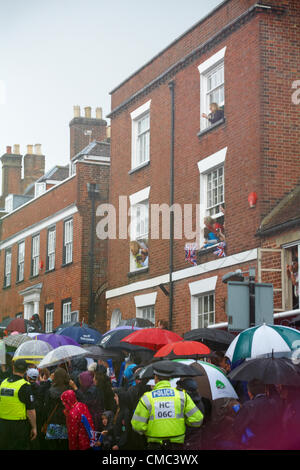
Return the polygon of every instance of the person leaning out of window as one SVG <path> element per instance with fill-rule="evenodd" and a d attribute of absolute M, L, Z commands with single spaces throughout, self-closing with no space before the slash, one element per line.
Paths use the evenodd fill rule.
<path fill-rule="evenodd" d="M 206 118 L 209 122 L 211 124 L 213 124 L 223 119 L 224 117 L 224 110 L 219 108 L 218 104 L 216 103 L 211 103 L 210 106 L 210 112 L 208 115 L 204 113 L 202 113 L 202 117 Z"/>

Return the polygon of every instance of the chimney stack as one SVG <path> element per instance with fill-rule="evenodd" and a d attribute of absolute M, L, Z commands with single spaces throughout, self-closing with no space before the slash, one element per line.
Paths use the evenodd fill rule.
<path fill-rule="evenodd" d="M 28 186 L 44 175 L 45 171 L 45 157 L 41 151 L 41 144 L 37 144 L 33 145 L 27 145 L 27 153 L 24 157 L 23 163 L 24 165 L 23 193 Z"/>
<path fill-rule="evenodd" d="M 6 153 L 2 155 L 0 159 L 2 163 L 2 197 L 0 201 L 0 205 L 4 208 L 4 201 L 5 197 L 9 194 L 22 194 L 21 182 L 22 166 L 22 156 L 19 152 L 19 146 L 15 144 L 12 154 L 12 147 L 7 145 L 6 149 Z"/>
<path fill-rule="evenodd" d="M 70 159 L 83 150 L 89 144 L 91 140 L 102 141 L 106 139 L 106 132 L 107 122 L 102 119 L 102 107 L 96 107 L 96 117 L 91 118 L 91 112 L 92 108 L 89 106 L 84 107 L 84 116 L 80 116 L 80 106 L 73 106 L 74 116 L 69 124 L 70 130 Z"/>

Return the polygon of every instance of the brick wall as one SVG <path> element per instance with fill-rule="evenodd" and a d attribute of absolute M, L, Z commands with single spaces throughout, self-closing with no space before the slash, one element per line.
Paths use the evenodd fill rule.
<path fill-rule="evenodd" d="M 1 304 L 0 317 L 13 316 L 23 311 L 23 297 L 18 293 L 31 286 L 42 283 L 39 314 L 44 323 L 45 305 L 54 304 L 54 327 L 58 326 L 62 319 L 62 300 L 72 298 L 72 311 L 79 310 L 81 319 L 88 323 L 89 275 L 89 259 L 91 224 L 91 203 L 87 193 L 87 183 L 99 183 L 102 200 L 108 200 L 108 189 L 109 167 L 78 162 L 77 167 L 77 174 L 73 177 L 14 212 L 2 220 L 2 242 L 12 236 L 54 215 L 75 204 L 79 211 L 73 214 L 73 262 L 68 265 L 63 265 L 64 220 L 56 221 L 56 247 L 55 270 L 50 272 L 46 272 L 47 232 L 46 228 L 40 230 L 40 259 L 43 263 L 38 275 L 31 279 L 31 235 L 25 238 L 25 266 L 24 281 L 17 283 L 17 242 L 12 245 L 12 279 L 10 287 L 4 289 L 4 274 L 5 252 L 1 249 L 0 258 L 0 292 Z M 95 293 L 106 280 L 107 256 L 107 241 L 101 242 L 95 236 L 95 247 L 94 256 L 95 268 L 93 280 L 93 289 Z M 105 297 L 103 292 L 96 297 L 95 314 L 95 325 L 102 328 L 106 320 L 106 306 Z"/>
<path fill-rule="evenodd" d="M 253 5 L 253 1 L 231 1 L 226 3 L 211 16 L 185 34 L 112 92 L 112 156 L 110 201 L 117 209 L 119 195 L 127 196 L 151 185 L 149 203 L 156 204 L 169 203 L 170 134 L 171 108 L 168 81 L 173 78 L 175 86 L 175 204 L 199 204 L 199 174 L 197 162 L 227 146 L 225 165 L 225 213 L 227 256 L 231 256 L 260 246 L 260 240 L 255 235 L 263 217 L 287 191 L 293 187 L 300 178 L 299 161 L 296 157 L 296 146 L 299 139 L 299 128 L 293 119 L 299 111 L 291 106 L 291 82 L 297 79 L 299 63 L 299 42 L 298 3 L 294 1 L 285 2 L 273 1 L 268 3 L 274 6 L 287 8 L 285 15 L 265 9 L 247 16 L 247 20 L 239 21 L 205 49 L 198 53 L 149 87 L 149 83 L 210 38 Z M 198 136 L 200 121 L 200 82 L 198 65 L 225 46 L 225 123 L 204 135 Z M 149 240 L 149 271 L 129 278 L 129 239 L 109 241 L 109 290 L 114 288 L 169 273 L 169 240 Z M 131 166 L 131 122 L 130 113 L 150 99 L 150 146 L 151 160 L 149 165 L 134 173 L 129 173 Z M 183 282 L 175 284 L 174 316 L 174 327 L 178 332 L 190 322 L 190 295 Z M 127 318 L 135 311 L 132 294 L 108 300 L 108 320 L 114 308 L 119 308 Z M 219 270 L 216 294 L 216 322 L 224 321 L 224 286 L 219 283 L 224 270 Z M 184 260 L 184 247 L 186 240 L 175 240 L 174 253 L 174 271 L 190 267 Z M 166 318 L 168 314 L 168 303 L 165 298 L 161 305 L 159 294 L 157 302 L 157 312 Z M 249 209 L 248 194 L 254 191 L 258 194 L 258 201 L 255 208 Z M 280 115 L 281 92 L 283 96 L 284 114 Z M 185 283 L 192 282 L 195 278 L 190 278 Z M 279 60 L 275 59 L 279 48 Z"/>

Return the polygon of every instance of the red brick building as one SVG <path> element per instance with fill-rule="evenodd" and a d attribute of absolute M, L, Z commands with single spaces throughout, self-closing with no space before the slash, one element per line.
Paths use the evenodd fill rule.
<path fill-rule="evenodd" d="M 261 249 L 272 242 L 260 232 L 261 224 L 281 200 L 295 188 L 300 177 L 299 139 L 300 135 L 299 120 L 300 107 L 292 101 L 293 85 L 300 77 L 300 3 L 296 0 L 269 0 L 260 4 L 253 0 L 227 0 L 173 42 L 111 92 L 111 155 L 110 202 L 116 210 L 117 237 L 109 241 L 108 289 L 106 295 L 108 306 L 108 321 L 113 326 L 121 319 L 137 316 L 147 317 L 156 323 L 160 319 L 168 320 L 171 328 L 180 334 L 191 329 L 204 326 L 227 327 L 227 287 L 222 281 L 223 274 L 240 269 L 246 273 L 251 266 L 256 269 L 257 281 L 261 275 Z M 174 202 L 186 217 L 178 224 L 178 213 L 173 236 L 153 235 L 153 209 L 163 204 L 170 207 Z M 210 247 L 202 248 L 208 244 L 207 220 L 219 223 L 225 237 Z M 194 232 L 199 227 L 199 246 L 187 246 L 195 237 L 180 234 L 180 228 L 186 228 L 189 221 Z M 210 103 L 218 103 L 219 109 L 209 123 L 207 118 Z M 282 314 L 292 303 L 279 305 L 276 297 L 275 312 Z M 300 236 L 297 229 L 289 243 L 299 244 Z M 284 284 L 290 289 L 290 281 L 285 276 L 285 269 L 281 270 Z M 166 213 L 163 220 L 160 214 L 160 231 L 170 216 Z M 255 192 L 256 202 L 250 207 L 248 197 Z M 129 208 L 130 214 L 125 219 L 121 217 Z M 131 221 L 129 236 L 125 231 Z M 186 253 L 187 248 L 197 249 Z"/>
<path fill-rule="evenodd" d="M 6 152 L 1 162 L 10 170 L 5 173 L 9 180 L 3 190 L 6 206 L 5 213 L 0 220 L 0 289 L 0 320 L 18 315 L 28 319 L 35 313 L 39 314 L 45 329 L 48 333 L 63 322 L 74 320 L 83 320 L 103 329 L 106 323 L 106 304 L 104 292 L 106 284 L 107 258 L 107 242 L 96 239 L 94 226 L 96 201 L 108 201 L 110 162 L 110 140 L 107 136 L 107 122 L 100 117 L 90 118 L 89 114 L 81 118 L 76 107 L 76 116 L 70 123 L 71 146 L 72 150 L 70 164 L 64 167 L 57 166 L 46 173 L 36 172 L 33 158 L 31 177 L 24 167 L 24 179 L 21 178 L 21 172 L 11 171 L 21 159 L 17 154 Z M 81 128 L 83 137 L 76 142 L 74 136 L 79 134 Z M 10 179 L 17 178 L 17 185 Z M 99 133 L 95 137 L 95 129 Z"/>

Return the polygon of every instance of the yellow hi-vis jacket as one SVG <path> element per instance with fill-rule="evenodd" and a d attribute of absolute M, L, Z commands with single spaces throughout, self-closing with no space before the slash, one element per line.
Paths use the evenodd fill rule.
<path fill-rule="evenodd" d="M 8 420 L 25 420 L 27 417 L 26 409 L 26 405 L 20 401 L 18 397 L 18 393 L 20 389 L 24 384 L 28 384 L 28 382 L 23 379 L 18 380 L 14 382 L 10 382 L 6 379 L 0 384 L 0 418 Z"/>
<path fill-rule="evenodd" d="M 186 425 L 193 427 L 200 427 L 203 421 L 203 415 L 191 398 L 185 391 L 180 391 L 170 386 L 170 381 L 164 380 L 157 383 L 153 390 L 144 394 L 139 401 L 131 421 L 132 428 L 140 434 L 144 434 L 147 438 L 147 442 L 154 442 L 161 443 L 164 441 L 168 441 L 179 444 L 184 443 L 186 429 Z"/>

